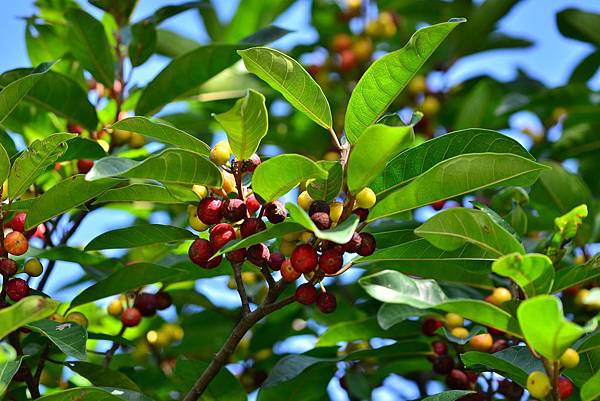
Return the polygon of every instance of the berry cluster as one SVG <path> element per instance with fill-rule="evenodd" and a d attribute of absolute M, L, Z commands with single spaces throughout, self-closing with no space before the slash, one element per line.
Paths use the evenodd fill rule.
<path fill-rule="evenodd" d="M 116 317 L 120 317 L 123 327 L 136 327 L 141 321 L 142 317 L 151 317 L 155 315 L 158 310 L 164 310 L 168 308 L 172 305 L 172 298 L 167 292 L 159 291 L 155 294 L 144 292 L 138 292 L 119 296 L 119 298 L 110 302 L 107 308 L 109 314 Z"/>

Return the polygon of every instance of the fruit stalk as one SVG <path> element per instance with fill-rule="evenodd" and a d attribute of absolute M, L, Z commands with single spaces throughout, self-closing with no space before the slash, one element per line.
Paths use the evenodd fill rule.
<path fill-rule="evenodd" d="M 115 341 L 111 347 L 107 352 L 103 361 L 103 367 L 106 368 L 109 366 L 112 358 L 118 349 L 120 345 L 119 342 Z M 121 337 L 124 333 L 126 329 L 126 325 L 122 325 L 121 329 L 120 330 L 116 336 Z"/>
<path fill-rule="evenodd" d="M 242 310 L 242 316 L 245 316 L 250 313 L 249 299 L 246 292 L 242 278 L 241 271 L 242 263 L 231 263 L 234 272 L 234 276 L 236 284 L 237 291 L 240 297 Z"/>

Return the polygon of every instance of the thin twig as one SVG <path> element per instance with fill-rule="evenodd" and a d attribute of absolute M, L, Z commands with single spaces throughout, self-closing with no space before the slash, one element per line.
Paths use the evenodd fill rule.
<path fill-rule="evenodd" d="M 269 289 L 275 286 L 277 284 L 276 283 L 272 275 L 266 266 L 262 266 L 261 268 L 261 272 L 267 282 L 268 286 Z"/>
<path fill-rule="evenodd" d="M 340 142 L 338 137 L 335 131 L 331 126 L 328 130 L 332 138 L 333 143 L 337 150 L 341 152 L 342 150 L 343 152 L 343 147 Z"/>
<path fill-rule="evenodd" d="M 36 387 L 39 387 L 41 376 L 47 359 L 51 350 L 52 345 L 50 341 L 47 341 L 45 345 L 39 358 L 35 373 L 34 377 L 33 375 L 33 380 Z"/>
<path fill-rule="evenodd" d="M 27 364 L 23 363 L 22 362 L 21 367 L 25 367 L 25 381 L 26 383 L 32 398 L 35 399 L 40 397 L 40 394 L 38 386 L 36 386 L 32 375 L 31 370 Z M 23 356 L 24 354 L 22 348 L 20 344 L 18 333 L 15 331 L 9 334 L 9 342 L 16 351 L 18 356 Z"/>
<path fill-rule="evenodd" d="M 241 273 L 241 269 L 242 265 L 241 263 L 235 263 L 231 263 L 234 272 L 234 276 L 236 284 L 237 291 L 240 297 L 242 309 L 242 316 L 247 315 L 250 311 L 249 300 L 246 292 Z"/>
<path fill-rule="evenodd" d="M 115 341 L 111 347 L 106 353 L 105 357 L 103 361 L 103 367 L 108 368 L 112 359 L 112 358 L 120 346 L 119 342 Z M 120 337 L 125 333 L 126 328 L 123 324 L 117 336 Z"/>

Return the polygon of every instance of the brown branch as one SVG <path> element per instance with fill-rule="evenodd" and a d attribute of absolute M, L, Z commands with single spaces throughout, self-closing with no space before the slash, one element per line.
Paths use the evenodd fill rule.
<path fill-rule="evenodd" d="M 120 346 L 119 342 L 115 341 L 111 347 L 106 353 L 105 357 L 103 361 L 103 366 L 104 368 L 108 368 L 112 359 L 112 358 Z M 117 336 L 120 337 L 125 333 L 126 328 L 123 324 Z"/>
<path fill-rule="evenodd" d="M 249 299 L 246 292 L 241 273 L 242 263 L 231 263 L 234 273 L 234 275 L 237 291 L 240 297 L 242 310 L 242 317 L 250 313 Z"/>
<path fill-rule="evenodd" d="M 267 282 L 268 286 L 269 289 L 275 286 L 277 284 L 276 283 L 272 275 L 266 266 L 262 266 L 261 268 L 261 272 Z"/>
<path fill-rule="evenodd" d="M 29 367 L 26 363 L 22 362 L 21 367 L 25 367 L 25 381 L 26 383 L 32 398 L 35 399 L 40 397 L 39 387 L 35 383 L 31 371 Z M 16 331 L 9 334 L 9 342 L 16 351 L 18 356 L 24 356 L 22 348 L 20 344 L 18 333 Z"/>
<path fill-rule="evenodd" d="M 35 373 L 34 377 L 33 375 L 33 380 L 36 387 L 39 387 L 41 377 L 45 364 L 51 350 L 52 345 L 50 341 L 48 340 L 45 345 L 39 358 Z"/>

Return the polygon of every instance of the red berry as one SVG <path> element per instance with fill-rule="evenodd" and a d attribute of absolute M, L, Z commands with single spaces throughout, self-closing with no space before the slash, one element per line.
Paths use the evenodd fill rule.
<path fill-rule="evenodd" d="M 357 253 L 360 248 L 360 247 L 362 240 L 360 234 L 355 232 L 347 243 L 343 245 L 345 251 L 349 253 Z"/>
<path fill-rule="evenodd" d="M 447 386 L 451 389 L 460 390 L 465 390 L 469 388 L 469 384 L 467 375 L 462 371 L 457 369 L 453 369 L 446 378 L 446 382 Z"/>
<path fill-rule="evenodd" d="M 275 252 L 271 253 L 268 261 L 268 265 L 271 270 L 276 271 L 280 270 L 281 266 L 285 260 L 285 256 L 283 255 L 279 252 Z"/>
<path fill-rule="evenodd" d="M 475 384 L 476 383 L 479 376 L 480 375 L 476 372 L 472 371 L 465 371 L 465 375 L 466 374 L 468 379 L 471 384 Z"/>
<path fill-rule="evenodd" d="M 12 231 L 5 237 L 4 242 L 4 249 L 9 253 L 13 255 L 18 256 L 23 255 L 28 249 L 28 242 L 25 236 L 21 233 L 17 231 Z"/>
<path fill-rule="evenodd" d="M 340 72 L 347 72 L 351 70 L 356 66 L 357 62 L 356 56 L 352 50 L 344 50 L 339 53 L 339 68 Z"/>
<path fill-rule="evenodd" d="M 254 195 L 252 193 L 246 200 L 246 204 L 248 212 L 252 215 L 253 214 L 260 209 L 261 205 Z"/>
<path fill-rule="evenodd" d="M 326 292 L 322 292 L 318 295 L 317 302 L 317 307 L 321 312 L 326 314 L 331 313 L 336 310 L 337 304 L 336 297 L 332 293 Z"/>
<path fill-rule="evenodd" d="M 214 252 L 209 241 L 205 239 L 197 238 L 191 245 L 188 252 L 188 255 L 191 261 L 201 267 L 208 268 L 212 268 L 217 267 L 220 263 L 222 259 L 221 255 L 213 259 L 209 260 L 214 254 Z"/>
<path fill-rule="evenodd" d="M 322 243 L 321 247 L 323 251 L 332 250 L 334 250 L 341 254 L 345 253 L 344 252 L 344 248 L 343 245 L 332 242 L 333 241 L 324 240 Z"/>
<path fill-rule="evenodd" d="M 6 292 L 10 299 L 16 302 L 29 295 L 30 290 L 26 281 L 22 279 L 18 278 L 10 279 L 6 284 Z"/>
<path fill-rule="evenodd" d="M 562 376 L 559 379 L 558 388 L 561 400 L 564 400 L 568 398 L 572 395 L 573 389 L 573 385 L 571 381 L 567 378 Z"/>
<path fill-rule="evenodd" d="M 444 206 L 446 202 L 446 200 L 442 200 L 432 203 L 431 206 L 432 208 L 437 211 L 441 210 Z"/>
<path fill-rule="evenodd" d="M 506 340 L 502 339 L 497 339 L 499 340 L 495 340 L 491 348 L 490 347 L 489 353 L 493 353 L 498 352 L 507 348 L 508 346 L 508 344 Z"/>
<path fill-rule="evenodd" d="M 83 174 L 87 174 L 90 171 L 94 164 L 94 160 L 83 159 L 77 161 L 77 166 L 79 173 Z"/>
<path fill-rule="evenodd" d="M 247 208 L 245 203 L 240 199 L 234 198 L 236 199 L 228 199 L 224 202 L 223 209 L 223 217 L 231 222 L 236 222 L 246 218 L 247 214 Z"/>
<path fill-rule="evenodd" d="M 27 215 L 26 213 L 21 212 L 17 213 L 16 213 L 12 220 L 10 222 L 8 226 L 14 230 L 23 233 L 25 232 L 25 222 Z"/>
<path fill-rule="evenodd" d="M 287 212 L 283 204 L 279 201 L 275 201 L 270 203 L 265 206 L 265 215 L 270 223 L 276 224 L 284 221 L 287 216 Z"/>
<path fill-rule="evenodd" d="M 241 263 L 245 260 L 246 256 L 246 252 L 247 253 L 245 248 L 241 248 L 230 252 L 226 254 L 226 257 L 230 262 L 235 263 Z"/>
<path fill-rule="evenodd" d="M 487 327 L 488 333 L 492 335 L 493 336 L 503 336 L 505 333 L 502 331 L 491 327 Z"/>
<path fill-rule="evenodd" d="M 422 323 L 422 331 L 424 335 L 429 336 L 433 336 L 438 329 L 442 327 L 442 323 L 438 320 L 434 318 L 425 318 Z"/>
<path fill-rule="evenodd" d="M 339 271 L 343 264 L 343 257 L 338 251 L 334 249 L 330 249 L 322 253 L 322 254 L 319 258 L 319 266 L 321 270 L 327 274 L 334 274 Z"/>
<path fill-rule="evenodd" d="M 290 260 L 287 259 L 282 263 L 280 271 L 283 278 L 286 282 L 292 282 L 296 280 L 300 277 L 301 273 L 297 272 L 292 266 Z"/>
<path fill-rule="evenodd" d="M 131 307 L 124 310 L 121 315 L 121 320 L 122 324 L 126 327 L 135 327 L 140 323 L 142 316 L 139 310 L 135 307 Z"/>
<path fill-rule="evenodd" d="M 250 173 L 255 171 L 254 170 L 261 164 L 261 160 L 260 158 L 257 154 L 253 154 L 248 160 L 244 160 L 242 164 L 242 168 L 244 172 Z"/>
<path fill-rule="evenodd" d="M 309 305 L 315 303 L 317 299 L 317 291 L 314 286 L 308 283 L 304 283 L 297 288 L 295 292 L 295 300 L 300 303 L 304 305 Z"/>
<path fill-rule="evenodd" d="M 318 262 L 318 258 L 316 250 L 311 246 L 307 244 L 301 244 L 295 248 L 292 252 L 290 260 L 293 267 L 297 272 L 306 274 L 312 272 L 316 267 Z"/>
<path fill-rule="evenodd" d="M 209 197 L 202 200 L 199 205 L 197 210 L 197 214 L 200 220 L 205 224 L 209 225 L 216 224 L 220 222 L 222 218 L 223 206 L 223 202 L 215 198 Z"/>
<path fill-rule="evenodd" d="M 70 133 L 80 134 L 83 132 L 83 128 L 79 125 L 75 123 L 68 123 L 67 126 L 67 131 Z"/>
<path fill-rule="evenodd" d="M 449 356 L 445 355 L 439 357 L 434 360 L 433 367 L 433 371 L 438 374 L 447 374 L 451 372 L 455 366 L 454 359 Z"/>
<path fill-rule="evenodd" d="M 316 200 L 310 205 L 309 210 L 309 216 L 311 216 L 316 213 L 324 213 L 328 215 L 329 215 L 330 211 L 330 207 L 328 203 L 324 201 L 320 200 Z"/>
<path fill-rule="evenodd" d="M 517 384 L 509 380 L 505 379 L 498 383 L 498 393 L 499 393 L 505 396 L 505 398 L 511 401 L 516 401 L 520 400 L 523 394 L 524 389 Z"/>
<path fill-rule="evenodd" d="M 156 299 L 154 294 L 146 293 L 139 293 L 136 297 L 134 302 L 134 306 L 141 314 L 143 316 L 147 317 L 154 316 L 156 312 Z"/>
<path fill-rule="evenodd" d="M 168 308 L 172 305 L 172 299 L 170 295 L 166 292 L 162 291 L 157 292 L 155 295 L 156 309 L 159 310 L 164 310 Z"/>
<path fill-rule="evenodd" d="M 434 352 L 435 353 L 440 356 L 447 355 L 448 351 L 448 347 L 447 347 L 446 343 L 445 343 L 441 341 L 434 341 L 432 344 L 432 348 Z"/>
<path fill-rule="evenodd" d="M 361 256 L 368 256 L 372 254 L 375 250 L 376 246 L 376 242 L 374 236 L 369 233 L 360 233 L 361 242 L 360 246 L 356 252 Z"/>
<path fill-rule="evenodd" d="M 235 233 L 235 229 L 229 224 L 225 223 L 221 223 L 216 225 L 211 229 L 210 234 L 211 249 L 217 250 L 223 247 L 227 243 L 232 240 L 236 237 Z"/>
<path fill-rule="evenodd" d="M 318 213 L 313 213 L 311 216 L 311 220 L 314 222 L 318 229 L 323 230 L 329 229 L 331 226 L 331 220 L 329 214 L 322 212 L 316 212 Z"/>
<path fill-rule="evenodd" d="M 2 257 L 1 259 L 0 257 L 0 274 L 10 277 L 16 274 L 18 270 L 18 266 L 17 264 L 14 260 L 7 258 Z"/>
<path fill-rule="evenodd" d="M 243 239 L 250 236 L 266 229 L 266 224 L 259 218 L 251 218 L 244 220 L 240 227 L 240 233 Z"/>
<path fill-rule="evenodd" d="M 359 221 L 362 222 L 366 220 L 369 212 L 368 209 L 362 208 L 358 208 L 353 211 L 354 215 L 355 214 L 359 217 Z"/>
<path fill-rule="evenodd" d="M 266 265 L 270 257 L 270 253 L 268 247 L 261 243 L 259 244 L 255 244 L 248 248 L 247 255 L 248 260 L 257 266 L 261 267 Z"/>

